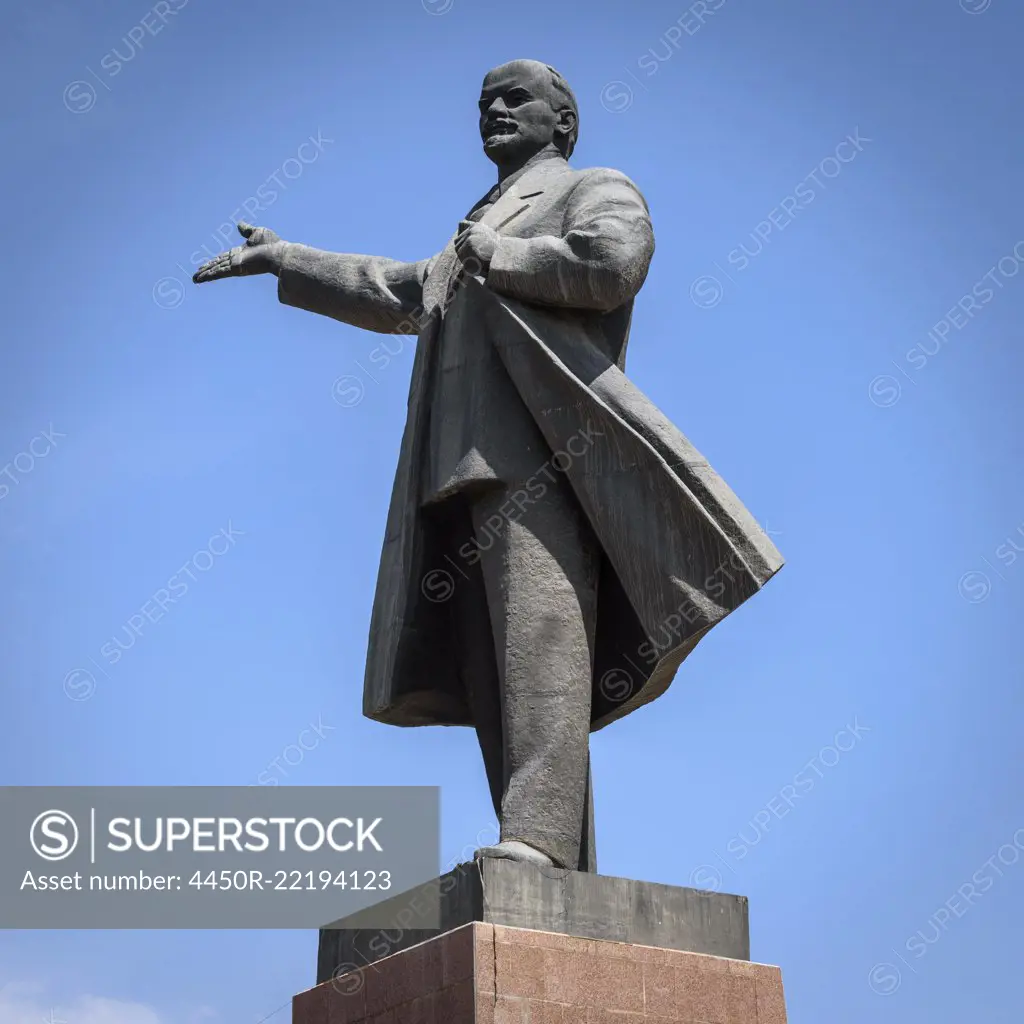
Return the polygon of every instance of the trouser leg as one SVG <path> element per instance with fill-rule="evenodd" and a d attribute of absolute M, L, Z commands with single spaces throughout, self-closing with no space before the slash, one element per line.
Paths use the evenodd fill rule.
<path fill-rule="evenodd" d="M 482 754 L 489 789 L 496 816 L 500 823 L 502 800 L 505 790 L 504 731 L 500 681 L 494 654 L 494 644 L 485 586 L 479 560 L 459 558 L 452 603 L 452 627 L 461 678 Z M 456 542 L 453 550 L 463 549 L 466 544 L 473 548 L 473 524 L 468 505 L 455 500 L 449 507 L 451 536 Z"/>
<path fill-rule="evenodd" d="M 503 731 L 503 791 L 500 814 L 502 840 L 519 839 L 550 855 L 561 867 L 587 867 L 593 856 L 589 782 L 589 743 L 594 635 L 600 555 L 593 535 L 566 482 L 560 479 L 539 498 L 521 508 L 508 503 L 509 491 L 498 492 L 473 500 L 470 509 L 492 633 Z"/>
<path fill-rule="evenodd" d="M 586 793 L 579 854 L 576 870 L 593 873 L 597 873 L 597 861 L 592 772 L 588 751 L 588 767 L 586 785 Z"/>

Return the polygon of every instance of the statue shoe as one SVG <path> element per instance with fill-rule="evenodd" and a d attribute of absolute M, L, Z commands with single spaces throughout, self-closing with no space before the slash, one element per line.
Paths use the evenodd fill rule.
<path fill-rule="evenodd" d="M 548 867 L 555 866 L 552 858 L 541 851 L 523 842 L 516 840 L 505 840 L 493 846 L 485 846 L 480 848 L 475 852 L 474 859 L 490 858 L 505 859 Z"/>

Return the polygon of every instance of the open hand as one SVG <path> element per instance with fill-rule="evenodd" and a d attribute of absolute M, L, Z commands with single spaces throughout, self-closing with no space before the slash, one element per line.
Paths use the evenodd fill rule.
<path fill-rule="evenodd" d="M 459 226 L 459 231 L 454 243 L 457 256 L 465 267 L 473 274 L 485 274 L 500 240 L 498 233 L 492 228 L 477 222 L 462 220 Z"/>
<path fill-rule="evenodd" d="M 239 233 L 247 240 L 244 244 L 222 253 L 200 266 L 193 276 L 193 281 L 197 284 L 229 277 L 268 273 L 277 273 L 285 244 L 276 233 L 269 229 L 240 222 L 237 226 Z"/>

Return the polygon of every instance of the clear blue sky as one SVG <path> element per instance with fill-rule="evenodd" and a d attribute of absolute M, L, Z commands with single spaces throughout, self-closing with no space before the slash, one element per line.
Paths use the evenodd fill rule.
<path fill-rule="evenodd" d="M 694 880 L 750 896 L 753 958 L 783 966 L 792 1024 L 1020 1022 L 1020 922 L 1024 909 L 1022 773 L 1020 626 L 1024 602 L 1024 522 L 1021 413 L 1024 256 L 1020 59 L 1024 13 L 1010 1 L 906 0 L 896 4 L 708 0 L 702 27 L 697 4 L 527 1 L 505 8 L 465 1 L 167 3 L 166 25 L 144 2 L 34 2 L 3 10 L 4 230 L 0 547 L 4 607 L 0 781 L 7 784 L 250 784 L 267 772 L 295 785 L 435 783 L 443 787 L 444 858 L 493 833 L 478 749 L 470 730 L 392 730 L 359 717 L 367 622 L 408 388 L 410 342 L 380 371 L 369 358 L 384 339 L 277 304 L 272 278 L 182 285 L 193 254 L 262 186 L 255 222 L 316 246 L 414 259 L 434 254 L 493 178 L 476 136 L 475 100 L 484 71 L 513 57 L 554 63 L 575 87 L 582 111 L 575 165 L 615 165 L 639 183 L 652 209 L 658 251 L 634 316 L 629 372 L 768 526 L 788 561 L 781 575 L 702 643 L 664 699 L 594 737 L 601 871 L 684 886 Z M 313 981 L 316 936 L 309 932 L 0 933 L 0 1023 L 27 1024 L 52 1008 L 71 1024 L 255 1024 Z M 102 651 L 160 588 L 229 524 L 237 538 L 179 596 L 114 665 Z M 291 766 L 283 752 L 319 720 L 323 736 Z M 361 400 L 339 405 L 331 391 L 340 376 L 361 380 Z"/>

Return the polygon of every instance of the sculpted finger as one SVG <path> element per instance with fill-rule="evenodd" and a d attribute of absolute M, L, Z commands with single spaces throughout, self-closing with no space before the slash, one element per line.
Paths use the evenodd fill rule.
<path fill-rule="evenodd" d="M 242 237 L 249 239 L 253 232 L 257 230 L 254 226 L 244 222 L 238 222 L 237 229 Z"/>
<path fill-rule="evenodd" d="M 197 270 L 193 276 L 194 279 L 211 271 L 220 261 L 220 257 L 216 257 L 204 263 L 197 269 Z"/>
<path fill-rule="evenodd" d="M 193 282 L 198 284 L 216 280 L 231 276 L 230 266 L 210 264 L 199 269 L 193 276 Z"/>
<path fill-rule="evenodd" d="M 231 275 L 230 253 L 224 253 L 207 262 L 200 267 L 193 276 L 194 283 L 201 283 Z"/>

